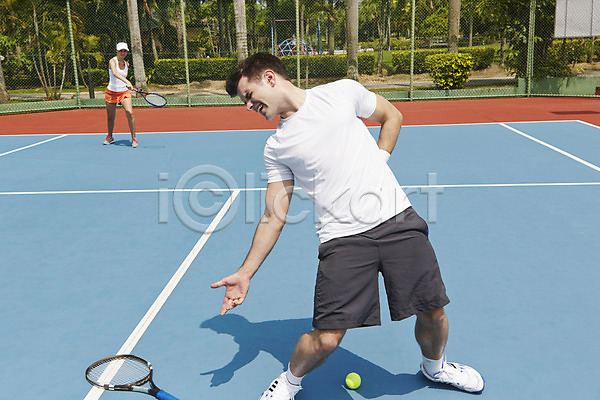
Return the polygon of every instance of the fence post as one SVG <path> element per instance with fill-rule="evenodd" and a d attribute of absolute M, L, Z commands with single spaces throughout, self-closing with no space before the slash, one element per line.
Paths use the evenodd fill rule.
<path fill-rule="evenodd" d="M 300 82 L 301 79 L 300 76 L 301 71 L 300 70 L 300 7 L 299 0 L 295 0 L 296 16 L 296 53 L 297 75 L 296 79 L 297 81 L 297 87 L 300 87 L 301 83 Z"/>
<path fill-rule="evenodd" d="M 411 26 L 411 44 L 410 67 L 410 74 L 409 95 L 409 100 L 413 100 L 413 85 L 414 63 L 415 39 L 415 11 L 416 1 L 412 0 L 412 4 L 411 9 L 412 7 Z"/>
<path fill-rule="evenodd" d="M 185 9 L 184 0 L 180 0 L 181 13 L 183 22 L 182 24 L 183 46 L 184 53 L 185 71 L 186 76 L 187 98 L 187 103 L 188 107 L 191 107 L 191 97 L 190 88 L 189 69 L 188 56 L 187 41 L 186 26 Z"/>
<path fill-rule="evenodd" d="M 73 62 L 73 66 L 74 80 L 76 91 L 76 104 L 79 109 L 81 105 L 80 94 L 77 70 L 77 65 L 75 56 L 76 54 L 74 44 L 72 24 L 71 18 L 70 5 L 70 1 L 66 0 L 66 4 L 68 20 L 69 35 L 70 39 L 71 53 L 71 57 Z"/>
<path fill-rule="evenodd" d="M 529 23 L 528 36 L 527 59 L 526 73 L 527 87 L 527 96 L 529 97 L 531 94 L 531 90 L 533 70 L 535 38 L 535 20 L 536 4 L 536 0 L 530 0 L 530 8 Z"/>

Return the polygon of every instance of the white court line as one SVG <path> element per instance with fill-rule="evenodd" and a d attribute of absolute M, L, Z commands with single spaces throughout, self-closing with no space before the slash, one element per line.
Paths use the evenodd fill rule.
<path fill-rule="evenodd" d="M 146 330 L 180 281 L 207 241 L 227 212 L 241 191 L 235 188 L 229 198 L 185 259 L 163 290 L 118 352 L 117 354 L 130 354 Z M 105 390 L 94 385 L 83 400 L 97 400 Z"/>
<path fill-rule="evenodd" d="M 233 133 L 246 132 L 253 133 L 269 131 L 275 131 L 275 128 L 265 128 L 263 129 L 222 129 L 206 131 L 195 130 L 191 131 L 163 131 L 137 132 L 136 135 L 155 135 L 166 134 L 170 135 L 177 134 L 214 133 Z M 403 128 L 430 127 L 457 126 L 484 125 L 497 125 L 501 122 L 475 122 L 473 123 L 459 123 L 437 124 L 427 124 L 403 125 Z M 541 123 L 585 122 L 578 120 L 545 120 L 543 121 L 505 121 L 504 123 L 532 124 Z M 69 135 L 86 136 L 105 136 L 107 133 L 97 132 L 81 132 L 79 133 L 72 133 Z M 45 136 L 51 134 L 5 134 L 0 136 L 1 137 L 15 137 L 38 136 Z M 130 134 L 126 132 L 120 132 L 113 135 L 123 135 L 130 136 Z M 374 128 L 379 128 L 379 126 L 368 126 L 369 129 Z"/>
<path fill-rule="evenodd" d="M 588 126 L 598 129 L 600 129 L 600 126 L 598 126 L 594 124 L 584 121 L 578 120 L 577 122 L 581 123 Z"/>
<path fill-rule="evenodd" d="M 536 138 L 509 126 L 502 122 L 500 125 L 511 131 L 546 147 L 568 157 L 576 161 L 597 171 L 600 172 L 600 167 L 597 166 L 556 147 Z"/>
<path fill-rule="evenodd" d="M 546 120 L 544 121 L 520 121 L 498 122 L 486 122 L 464 123 L 435 124 L 409 125 L 403 125 L 401 129 L 409 128 L 430 127 L 449 127 L 466 126 L 489 125 L 500 125 L 503 123 L 528 124 L 553 123 L 578 122 L 581 122 L 578 120 Z M 377 126 L 368 126 L 368 128 L 380 128 Z"/>
<path fill-rule="evenodd" d="M 68 136 L 70 136 L 68 134 L 64 134 L 59 136 L 52 138 L 39 142 L 26 146 L 16 149 L 3 153 L 0 154 L 0 157 L 17 152 L 23 150 L 33 147 L 52 141 Z"/>
<path fill-rule="evenodd" d="M 119 194 L 142 193 L 153 193 L 176 192 L 216 192 L 247 191 L 259 191 L 266 190 L 266 188 L 235 188 L 209 189 L 206 188 L 202 189 L 120 189 L 98 190 L 73 190 L 51 191 L 30 191 L 0 192 L 0 196 L 3 195 L 53 195 L 76 194 Z"/>
<path fill-rule="evenodd" d="M 213 192 L 218 193 L 235 191 L 240 192 L 265 191 L 266 187 L 260 188 L 237 188 L 233 189 L 229 188 L 217 189 L 144 189 L 136 190 L 132 189 L 118 190 L 89 190 L 42 191 L 0 192 L 0 196 L 23 195 L 55 195 L 100 194 L 114 194 L 147 193 L 182 192 Z M 600 186 L 600 182 L 532 182 L 530 183 L 502 183 L 480 184 L 447 184 L 425 185 L 406 185 L 400 186 L 404 189 L 425 188 L 490 188 L 513 187 L 548 187 L 591 186 Z M 294 187 L 294 190 L 301 190 L 301 187 Z"/>
<path fill-rule="evenodd" d="M 515 187 L 558 187 L 581 186 L 600 186 L 600 182 L 558 182 L 554 183 L 550 182 L 548 183 L 509 183 L 487 184 L 467 184 L 427 185 L 401 186 L 404 188 L 501 188 L 508 187 L 506 188 Z"/>

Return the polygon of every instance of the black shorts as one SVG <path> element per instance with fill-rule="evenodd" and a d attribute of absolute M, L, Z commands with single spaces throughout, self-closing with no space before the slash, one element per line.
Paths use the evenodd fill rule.
<path fill-rule="evenodd" d="M 333 239 L 324 243 L 319 246 L 319 264 L 315 289 L 313 326 L 318 329 L 346 329 L 364 326 L 381 325 L 378 283 L 378 273 L 382 272 L 392 320 L 396 321 L 404 319 L 420 312 L 433 310 L 445 306 L 449 302 L 434 251 L 428 239 L 428 228 L 426 222 L 410 207 L 401 213 L 364 233 Z"/>

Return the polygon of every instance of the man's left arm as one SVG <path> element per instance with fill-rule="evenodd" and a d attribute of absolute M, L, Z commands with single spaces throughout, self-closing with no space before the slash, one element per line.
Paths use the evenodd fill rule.
<path fill-rule="evenodd" d="M 381 124 L 380 134 L 378 140 L 378 147 L 390 154 L 395 146 L 403 120 L 403 116 L 399 110 L 387 100 L 381 96 L 376 94 L 377 101 L 375 110 L 371 116 L 367 119 Z"/>

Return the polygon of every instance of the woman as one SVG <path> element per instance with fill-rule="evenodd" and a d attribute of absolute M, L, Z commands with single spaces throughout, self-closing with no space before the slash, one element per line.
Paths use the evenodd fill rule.
<path fill-rule="evenodd" d="M 129 50 L 126 43 L 121 42 L 116 45 L 117 55 L 109 61 L 109 83 L 105 92 L 108 128 L 108 134 L 103 144 L 108 145 L 114 143 L 113 132 L 117 104 L 121 104 L 125 111 L 127 117 L 132 139 L 132 147 L 137 149 L 138 145 L 135 132 L 136 128 L 132 105 L 132 99 L 130 91 L 134 89 L 131 83 L 127 78 L 128 68 L 128 63 L 124 60 Z"/>

